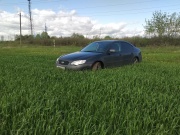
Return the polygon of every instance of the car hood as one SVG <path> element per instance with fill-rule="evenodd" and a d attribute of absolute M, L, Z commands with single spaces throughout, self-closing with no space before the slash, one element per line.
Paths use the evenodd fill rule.
<path fill-rule="evenodd" d="M 92 52 L 74 52 L 76 53 L 72 53 L 65 55 L 61 56 L 60 59 L 73 61 L 76 60 L 84 60 L 89 58 L 90 57 L 97 56 L 101 54 L 102 53 Z"/>

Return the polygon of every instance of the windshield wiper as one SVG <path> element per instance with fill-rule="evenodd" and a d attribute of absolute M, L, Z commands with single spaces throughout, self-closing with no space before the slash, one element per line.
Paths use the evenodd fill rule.
<path fill-rule="evenodd" d="M 85 52 L 96 52 L 94 51 L 82 51 Z"/>

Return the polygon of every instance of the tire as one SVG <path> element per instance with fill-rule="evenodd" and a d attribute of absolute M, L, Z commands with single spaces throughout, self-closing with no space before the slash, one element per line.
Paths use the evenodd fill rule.
<path fill-rule="evenodd" d="M 138 58 L 136 57 L 134 57 L 133 60 L 133 64 L 135 64 L 139 62 Z"/>
<path fill-rule="evenodd" d="M 102 69 L 102 64 L 99 62 L 95 62 L 92 67 L 93 72 L 94 71 Z"/>

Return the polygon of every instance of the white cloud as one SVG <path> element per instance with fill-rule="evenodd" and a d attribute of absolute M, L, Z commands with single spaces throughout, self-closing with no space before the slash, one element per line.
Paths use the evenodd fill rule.
<path fill-rule="evenodd" d="M 121 37 L 128 36 L 141 35 L 143 34 L 141 30 L 136 29 L 128 28 L 128 24 L 126 22 L 122 22 L 105 24 L 101 24 L 96 20 L 92 20 L 91 18 L 87 17 L 79 16 L 76 12 L 75 10 L 69 11 L 62 11 L 56 12 L 52 10 L 42 10 L 34 9 L 33 8 L 32 13 L 34 32 L 35 34 L 39 34 L 45 30 L 45 23 L 47 26 L 49 35 L 52 36 L 71 36 L 73 32 L 74 33 L 78 33 L 90 38 L 94 36 L 99 36 L 103 37 L 108 35 L 114 37 Z M 11 13 L 3 11 L 0 11 L 0 36 L 5 35 L 14 35 L 19 34 L 19 22 L 20 24 L 19 18 L 20 20 L 18 13 Z M 23 35 L 27 34 L 31 34 L 30 33 L 29 14 L 22 12 L 22 33 Z"/>

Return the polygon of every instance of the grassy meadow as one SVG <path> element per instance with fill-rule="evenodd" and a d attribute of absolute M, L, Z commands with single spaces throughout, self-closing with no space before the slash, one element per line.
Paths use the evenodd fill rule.
<path fill-rule="evenodd" d="M 143 57 L 142 63 L 118 68 L 106 69 L 97 72 L 87 71 L 64 71 L 55 67 L 55 61 L 60 55 L 80 50 L 80 47 L 69 46 L 63 47 L 43 47 L 37 46 L 25 47 L 2 46 L 0 49 L 0 135 L 23 135 L 27 134 L 48 135 L 101 135 L 178 135 L 180 132 L 180 47 L 151 47 L 141 48 Z"/>

